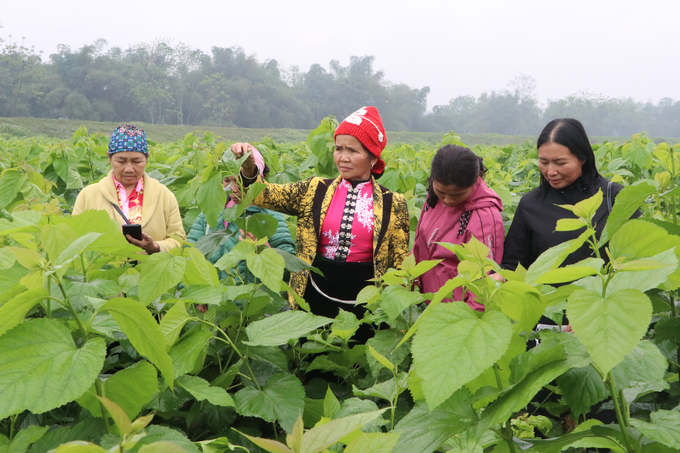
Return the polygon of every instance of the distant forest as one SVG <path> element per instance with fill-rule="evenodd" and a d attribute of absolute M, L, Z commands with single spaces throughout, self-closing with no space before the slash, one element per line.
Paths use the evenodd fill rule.
<path fill-rule="evenodd" d="M 657 104 L 637 102 L 632 99 L 612 99 L 588 93 L 578 93 L 541 106 L 535 95 L 535 80 L 523 74 L 509 83 L 507 89 L 487 92 L 479 96 L 459 96 L 426 112 L 429 87 L 417 88 L 387 81 L 383 72 L 374 70 L 374 56 L 352 57 L 346 67 L 336 60 L 330 61 L 328 70 L 316 63 L 305 73 L 296 67 L 282 68 L 274 59 L 261 62 L 238 47 L 229 48 L 213 47 L 210 54 L 184 45 L 160 41 L 137 44 L 125 50 L 118 47 L 108 48 L 106 41 L 100 40 L 75 51 L 64 45 L 58 46 L 57 52 L 44 59 L 31 48 L 0 39 L 0 117 L 31 117 L 123 122 L 140 121 L 157 124 L 311 129 L 325 116 L 333 115 L 341 119 L 363 105 L 374 105 L 379 109 L 387 130 L 471 133 L 495 133 L 507 135 L 537 135 L 546 122 L 555 117 L 576 117 L 584 123 L 589 134 L 596 136 L 625 136 L 644 131 L 655 137 L 680 137 L 680 102 L 666 97 Z"/>

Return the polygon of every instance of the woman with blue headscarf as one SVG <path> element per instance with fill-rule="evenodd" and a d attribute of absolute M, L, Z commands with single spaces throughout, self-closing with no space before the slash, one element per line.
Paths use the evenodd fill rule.
<path fill-rule="evenodd" d="M 166 252 L 181 245 L 180 240 L 185 240 L 186 236 L 182 222 L 177 201 L 173 193 L 165 186 L 145 172 L 149 152 L 145 131 L 132 125 L 121 125 L 113 131 L 109 144 L 108 153 L 112 170 L 100 181 L 90 185 L 81 191 L 76 200 L 72 214 L 77 215 L 89 209 L 105 211 L 122 226 L 126 224 L 142 225 L 141 240 L 126 234 L 129 242 L 149 253 Z"/>

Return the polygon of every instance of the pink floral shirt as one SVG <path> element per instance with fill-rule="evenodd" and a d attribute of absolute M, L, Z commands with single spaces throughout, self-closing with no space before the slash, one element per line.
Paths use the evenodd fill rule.
<path fill-rule="evenodd" d="M 118 203 L 122 211 L 128 219 L 131 224 L 141 224 L 142 218 L 143 194 L 144 185 L 143 183 L 144 177 L 140 178 L 136 186 L 130 195 L 127 195 L 126 191 L 123 185 L 116 180 L 115 175 L 112 175 L 118 198 Z"/>
<path fill-rule="evenodd" d="M 349 250 L 346 258 L 346 262 L 365 262 L 373 260 L 373 187 L 371 181 L 358 184 L 356 188 L 356 203 L 347 210 L 346 202 L 348 195 L 352 190 L 352 185 L 347 181 L 343 179 L 337 187 L 322 226 L 322 231 L 317 252 L 329 259 L 333 260 L 341 242 L 340 231 L 344 216 L 346 222 L 353 217 Z M 349 214 L 353 210 L 353 216 Z"/>

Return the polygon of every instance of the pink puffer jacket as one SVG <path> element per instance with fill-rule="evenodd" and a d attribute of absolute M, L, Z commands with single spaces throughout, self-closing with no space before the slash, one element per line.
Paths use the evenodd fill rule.
<path fill-rule="evenodd" d="M 457 268 L 459 261 L 455 254 L 437 244 L 439 242 L 462 244 L 469 242 L 473 236 L 490 248 L 489 257 L 498 263 L 502 262 L 505 231 L 501 215 L 503 206 L 499 196 L 479 177 L 471 196 L 461 206 L 447 207 L 439 200 L 433 209 L 426 204 L 422 210 L 416 233 L 413 251 L 416 261 L 443 259 L 445 260 L 419 278 L 419 286 L 424 293 L 435 293 L 447 281 L 458 275 Z M 453 294 L 453 300 L 463 300 L 473 309 L 483 311 L 485 306 L 475 301 L 474 295 L 467 291 L 463 299 L 462 288 L 457 288 Z M 464 224 L 467 216 L 467 225 Z M 451 298 L 444 300 L 450 302 Z"/>

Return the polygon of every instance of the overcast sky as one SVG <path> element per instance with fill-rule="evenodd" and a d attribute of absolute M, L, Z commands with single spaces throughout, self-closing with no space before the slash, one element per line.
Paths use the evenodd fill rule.
<path fill-rule="evenodd" d="M 386 80 L 416 88 L 431 87 L 427 108 L 447 102 L 457 96 L 507 88 L 508 82 L 523 73 L 536 79 L 536 93 L 541 104 L 582 91 L 613 97 L 632 97 L 637 101 L 658 102 L 663 96 L 680 100 L 680 0 L 568 0 L 559 2 L 548 0 L 419 0 L 413 1 L 357 0 L 344 1 L 278 0 L 140 0 L 134 1 L 86 0 L 0 0 L 0 38 L 18 40 L 43 52 L 45 58 L 64 43 L 74 51 L 101 38 L 124 49 L 135 43 L 166 39 L 208 52 L 212 46 L 228 47 L 239 46 L 262 61 L 275 58 L 281 67 L 298 66 L 303 72 L 316 62 L 327 68 L 333 58 L 346 67 L 351 56 L 375 55 L 374 69 L 384 71 Z"/>

